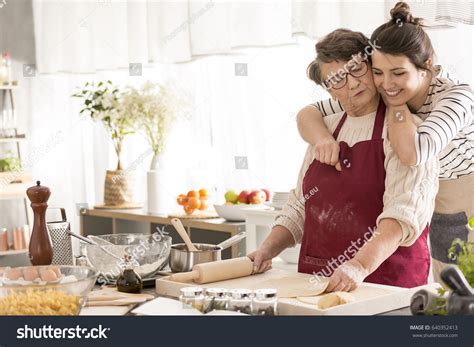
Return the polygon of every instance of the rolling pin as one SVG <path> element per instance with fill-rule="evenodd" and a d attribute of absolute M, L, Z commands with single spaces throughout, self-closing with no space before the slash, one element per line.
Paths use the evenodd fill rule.
<path fill-rule="evenodd" d="M 188 272 L 175 274 L 170 276 L 170 281 L 183 282 L 188 282 L 193 281 L 196 283 L 201 284 L 220 281 L 242 277 L 248 276 L 253 273 L 253 263 L 250 258 L 245 257 L 205 263 L 195 265 L 192 271 Z"/>

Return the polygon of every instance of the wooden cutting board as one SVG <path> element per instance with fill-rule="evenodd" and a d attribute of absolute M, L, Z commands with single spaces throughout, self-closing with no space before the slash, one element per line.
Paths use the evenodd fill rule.
<path fill-rule="evenodd" d="M 304 303 L 295 298 L 278 298 L 278 315 L 373 315 L 409 306 L 411 297 L 413 293 L 422 288 L 438 288 L 437 284 L 418 287 L 409 289 L 368 283 L 363 283 L 359 288 L 350 293 L 356 298 L 354 302 L 338 306 L 323 310 L 317 306 L 318 297 L 314 297 L 314 304 Z M 267 284 L 272 283 L 273 287 L 278 290 L 278 280 L 285 278 L 291 281 L 296 286 L 312 286 L 310 281 L 312 275 L 292 272 L 279 269 L 273 269 L 263 274 L 260 274 L 229 280 L 199 285 L 192 283 L 182 283 L 170 281 L 168 277 L 161 278 L 156 281 L 156 290 L 159 295 L 178 298 L 180 294 L 180 289 L 184 287 L 197 286 L 205 288 L 216 287 L 229 289 L 240 288 L 256 289 L 261 288 L 268 288 Z"/>

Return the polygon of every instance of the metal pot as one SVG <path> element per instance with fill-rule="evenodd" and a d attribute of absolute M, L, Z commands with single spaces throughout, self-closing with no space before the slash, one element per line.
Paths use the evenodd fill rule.
<path fill-rule="evenodd" d="M 172 245 L 170 253 L 170 267 L 172 272 L 186 272 L 191 271 L 195 264 L 217 261 L 221 260 L 221 252 L 246 237 L 246 232 L 242 232 L 217 245 L 198 243 L 194 243 L 194 245 L 199 251 L 189 251 L 185 243 L 181 243 Z"/>

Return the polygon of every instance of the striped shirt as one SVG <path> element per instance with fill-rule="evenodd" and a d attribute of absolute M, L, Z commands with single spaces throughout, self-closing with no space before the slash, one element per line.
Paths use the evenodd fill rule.
<path fill-rule="evenodd" d="M 418 127 L 415 137 L 415 143 L 417 158 L 417 166 L 423 163 L 437 155 L 440 162 L 440 180 L 448 180 L 453 179 L 474 173 L 474 156 L 473 91 L 469 85 L 456 83 L 449 79 L 436 77 L 431 80 L 427 98 L 422 106 L 416 113 L 423 121 Z M 312 104 L 325 116 L 342 111 L 342 105 L 337 101 L 329 99 Z"/>

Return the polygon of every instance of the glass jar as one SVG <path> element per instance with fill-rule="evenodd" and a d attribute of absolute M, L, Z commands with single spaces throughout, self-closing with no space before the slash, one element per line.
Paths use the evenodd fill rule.
<path fill-rule="evenodd" d="M 86 256 L 82 255 L 80 255 L 75 257 L 75 265 L 78 266 L 88 266 L 87 260 Z"/>
<path fill-rule="evenodd" d="M 132 257 L 129 255 L 124 255 L 124 262 L 125 266 L 116 282 L 117 289 L 119 292 L 132 293 L 140 293 L 143 288 L 143 282 L 141 276 L 134 270 L 133 266 Z"/>
<path fill-rule="evenodd" d="M 210 288 L 206 290 L 206 295 L 204 301 L 204 313 L 210 312 L 214 310 L 227 310 L 227 307 L 229 299 L 227 295 L 229 290 L 222 288 Z"/>
<path fill-rule="evenodd" d="M 179 298 L 183 305 L 184 309 L 194 308 L 203 313 L 203 304 L 204 300 L 203 289 L 199 287 L 185 287 L 181 289 L 181 294 Z"/>
<path fill-rule="evenodd" d="M 0 231 L 0 251 L 6 251 L 9 249 L 8 238 L 8 231 L 6 228 L 2 228 Z"/>
<path fill-rule="evenodd" d="M 229 292 L 229 297 L 228 310 L 250 315 L 252 314 L 252 291 L 249 289 L 234 289 Z"/>
<path fill-rule="evenodd" d="M 277 314 L 277 289 L 259 289 L 254 291 L 254 294 L 252 302 L 252 311 L 253 315 L 273 316 Z"/>

